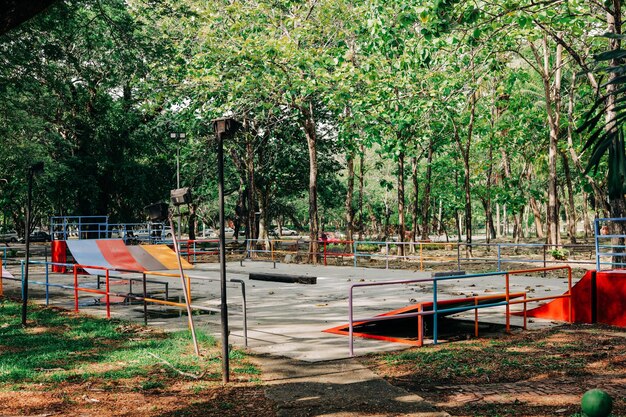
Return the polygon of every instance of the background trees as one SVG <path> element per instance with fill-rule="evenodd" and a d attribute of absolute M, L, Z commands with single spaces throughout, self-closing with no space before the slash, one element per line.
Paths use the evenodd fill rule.
<path fill-rule="evenodd" d="M 528 2 L 476 5 L 455 1 L 412 1 L 390 4 L 376 0 L 354 2 L 322 0 L 280 2 L 223 0 L 141 2 L 66 0 L 0 38 L 0 133 L 3 145 L 0 164 L 0 209 L 4 225 L 21 227 L 26 171 L 30 162 L 44 159 L 47 173 L 37 181 L 37 212 L 45 225 L 47 216 L 107 214 L 119 222 L 143 219 L 143 206 L 164 199 L 175 184 L 175 150 L 180 147 L 182 184 L 193 187 L 196 200 L 193 210 L 199 224 L 212 225 L 215 217 L 215 168 L 210 119 L 231 114 L 244 122 L 245 131 L 227 145 L 227 204 L 230 220 L 250 238 L 266 239 L 273 228 L 288 225 L 308 232 L 313 250 L 322 231 L 343 231 L 348 238 L 426 239 L 438 234 L 456 239 L 535 238 L 554 244 L 588 235 L 591 215 L 624 215 L 622 161 L 613 122 L 620 122 L 621 11 L 619 2 Z M 593 70 L 595 53 L 608 63 L 603 74 Z M 168 137 L 171 131 L 186 131 L 186 141 L 177 144 Z M 588 113 L 598 94 L 604 103 Z M 587 114 L 597 115 L 591 122 L 580 128 Z"/>

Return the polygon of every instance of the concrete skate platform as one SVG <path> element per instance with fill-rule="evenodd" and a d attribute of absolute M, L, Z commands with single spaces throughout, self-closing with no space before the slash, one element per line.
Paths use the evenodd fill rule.
<path fill-rule="evenodd" d="M 292 264 L 276 264 L 264 262 L 227 263 L 227 279 L 241 280 L 245 283 L 248 323 L 248 348 L 254 352 L 287 357 L 312 362 L 348 358 L 348 337 L 321 332 L 348 322 L 348 294 L 351 284 L 398 280 L 406 280 L 431 278 L 431 271 L 392 270 L 338 266 L 319 266 Z M 391 286 L 354 288 L 354 320 L 367 318 L 419 302 L 432 301 L 432 281 Z M 478 296 L 504 292 L 504 275 L 474 278 L 439 281 L 438 299 L 442 300 L 467 296 Z M 197 264 L 191 275 L 193 304 L 209 308 L 220 309 L 219 264 Z M 567 276 L 559 278 L 544 278 L 538 273 L 533 277 L 511 276 L 510 292 L 529 291 L 529 297 L 558 296 L 567 290 Z M 228 283 L 230 343 L 243 348 L 242 297 L 240 283 Z M 148 325 L 173 330 L 187 328 L 187 319 L 178 309 L 149 304 Z M 404 349 L 406 345 L 382 341 L 354 338 L 355 355 Z M 250 274 L 294 275 L 317 278 L 317 285 L 249 280 Z M 203 313 L 193 317 L 198 329 L 213 334 L 219 341 L 220 321 L 219 313 Z M 140 304 L 111 306 L 112 316 L 143 323 L 143 308 Z M 73 291 L 69 289 L 50 288 L 51 305 L 73 309 Z M 104 316 L 105 307 L 95 301 L 93 296 L 83 292 L 80 299 L 81 312 Z M 479 320 L 497 323 L 505 323 L 504 306 L 479 310 Z M 170 286 L 170 300 L 183 296 L 179 277 L 149 277 L 149 279 L 167 280 Z M 44 286 L 30 285 L 31 300 L 40 302 L 44 300 Z M 53 274 L 49 282 L 71 284 L 73 277 L 69 275 Z M 19 294 L 19 282 L 5 281 L 5 292 Z M 42 281 L 42 271 L 32 267 L 30 274 L 30 281 Z M 82 285 L 92 285 L 96 277 L 81 276 Z M 520 326 L 523 318 L 511 316 L 511 324 Z M 551 324 L 537 319 L 533 326 Z M 136 295 L 141 291 L 139 283 L 132 290 Z M 511 311 L 522 310 L 522 305 L 511 306 Z M 473 319 L 474 311 L 460 314 Z M 127 291 L 121 287 L 111 291 Z"/>

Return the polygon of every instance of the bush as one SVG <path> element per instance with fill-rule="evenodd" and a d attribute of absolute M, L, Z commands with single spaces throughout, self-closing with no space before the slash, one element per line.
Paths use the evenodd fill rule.
<path fill-rule="evenodd" d="M 565 260 L 568 258 L 569 252 L 566 250 L 557 248 L 550 251 L 551 256 L 556 260 Z"/>

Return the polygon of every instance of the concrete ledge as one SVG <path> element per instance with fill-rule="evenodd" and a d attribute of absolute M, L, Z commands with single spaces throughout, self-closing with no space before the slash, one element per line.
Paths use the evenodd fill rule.
<path fill-rule="evenodd" d="M 252 280 L 266 281 L 287 283 L 310 284 L 317 284 L 317 278 L 308 276 L 297 275 L 283 274 L 261 273 L 249 273 L 249 279 Z"/>
<path fill-rule="evenodd" d="M 455 276 L 466 275 L 466 272 L 464 271 L 442 271 L 440 272 L 434 272 L 432 275 L 432 277 L 448 277 Z"/>

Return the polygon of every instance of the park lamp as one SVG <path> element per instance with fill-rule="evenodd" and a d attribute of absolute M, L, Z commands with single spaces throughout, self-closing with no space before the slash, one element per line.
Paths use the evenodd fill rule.
<path fill-rule="evenodd" d="M 230 117 L 225 117 L 212 120 L 213 129 L 217 138 L 218 185 L 219 215 L 219 249 L 220 271 L 221 303 L 221 325 L 222 361 L 222 379 L 224 383 L 229 382 L 229 372 L 228 313 L 227 304 L 225 240 L 224 191 L 224 159 L 223 140 L 232 138 L 241 127 L 241 123 Z"/>
<path fill-rule="evenodd" d="M 186 134 L 184 133 L 176 133 L 172 132 L 171 134 L 170 132 L 170 138 L 175 139 L 184 139 L 186 138 Z"/>
<path fill-rule="evenodd" d="M 236 120 L 232 118 L 226 117 L 221 118 L 213 119 L 213 125 L 214 131 L 219 138 L 226 139 L 232 138 L 235 134 L 241 127 L 241 123 Z"/>
<path fill-rule="evenodd" d="M 172 204 L 177 207 L 181 205 L 191 204 L 192 200 L 191 189 L 187 187 L 175 189 L 170 191 L 170 199 Z"/>

